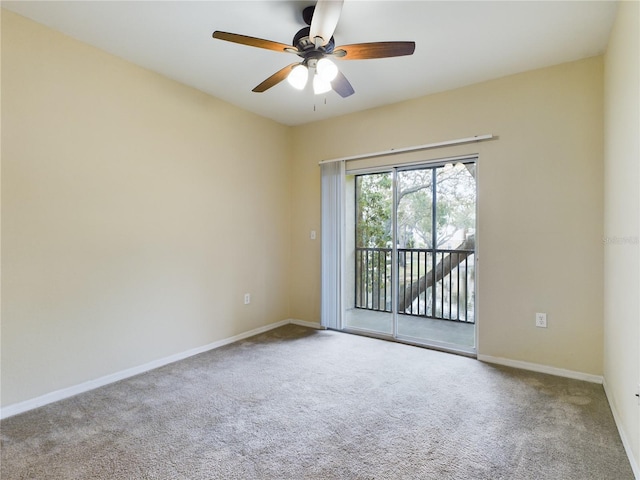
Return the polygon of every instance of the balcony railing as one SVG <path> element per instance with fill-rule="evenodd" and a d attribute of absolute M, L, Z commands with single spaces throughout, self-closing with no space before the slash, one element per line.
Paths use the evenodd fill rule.
<path fill-rule="evenodd" d="M 468 323 L 474 323 L 475 287 L 475 258 L 473 250 L 428 249 L 398 249 L 398 312 L 402 314 Z M 355 307 L 358 308 L 391 313 L 393 300 L 391 277 L 392 273 L 392 250 L 387 248 L 356 248 L 355 269 Z"/>

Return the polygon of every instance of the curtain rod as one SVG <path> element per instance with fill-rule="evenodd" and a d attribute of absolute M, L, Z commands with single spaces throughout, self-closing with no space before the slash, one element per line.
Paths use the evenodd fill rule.
<path fill-rule="evenodd" d="M 484 135 L 481 135 L 434 143 L 422 145 L 406 147 L 377 152 L 325 160 L 318 163 L 321 165 L 327 163 L 331 163 L 341 161 L 355 160 L 402 153 L 416 151 L 438 148 L 469 143 L 478 142 L 498 138 L 491 134 Z"/>

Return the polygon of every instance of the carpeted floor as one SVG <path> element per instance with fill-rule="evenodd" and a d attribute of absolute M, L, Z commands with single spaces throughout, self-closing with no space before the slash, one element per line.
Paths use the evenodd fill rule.
<path fill-rule="evenodd" d="M 634 479 L 601 385 L 484 364 L 469 358 L 374 339 L 290 325 L 0 422 L 2 480 L 19 479 L 500 479 Z"/>

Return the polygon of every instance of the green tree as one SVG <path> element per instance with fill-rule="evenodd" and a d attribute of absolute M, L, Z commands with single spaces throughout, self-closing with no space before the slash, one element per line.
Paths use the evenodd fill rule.
<path fill-rule="evenodd" d="M 391 226 L 392 222 L 391 216 L 392 194 L 392 179 L 390 173 L 360 175 L 356 177 L 356 246 L 360 248 L 386 248 L 391 246 L 392 238 Z"/>
<path fill-rule="evenodd" d="M 461 228 L 468 232 L 473 229 L 475 224 L 475 166 L 471 164 L 450 164 L 435 169 L 436 193 L 436 247 L 443 248 Z M 433 231 L 432 190 L 434 169 L 420 169 L 399 172 L 398 181 L 398 243 L 400 248 L 433 248 Z M 356 177 L 356 220 L 357 248 L 383 248 L 391 246 L 392 238 L 392 173 L 364 174 Z"/>

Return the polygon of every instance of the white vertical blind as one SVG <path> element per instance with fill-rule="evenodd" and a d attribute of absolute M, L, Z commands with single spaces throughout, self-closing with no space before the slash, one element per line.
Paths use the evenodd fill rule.
<path fill-rule="evenodd" d="M 322 164 L 321 169 L 322 182 L 321 243 L 322 258 L 321 265 L 322 270 L 321 293 L 321 323 L 325 328 L 336 329 L 341 329 L 342 301 L 342 259 L 344 222 L 343 217 L 343 208 L 344 176 L 345 162 L 340 161 Z"/>

